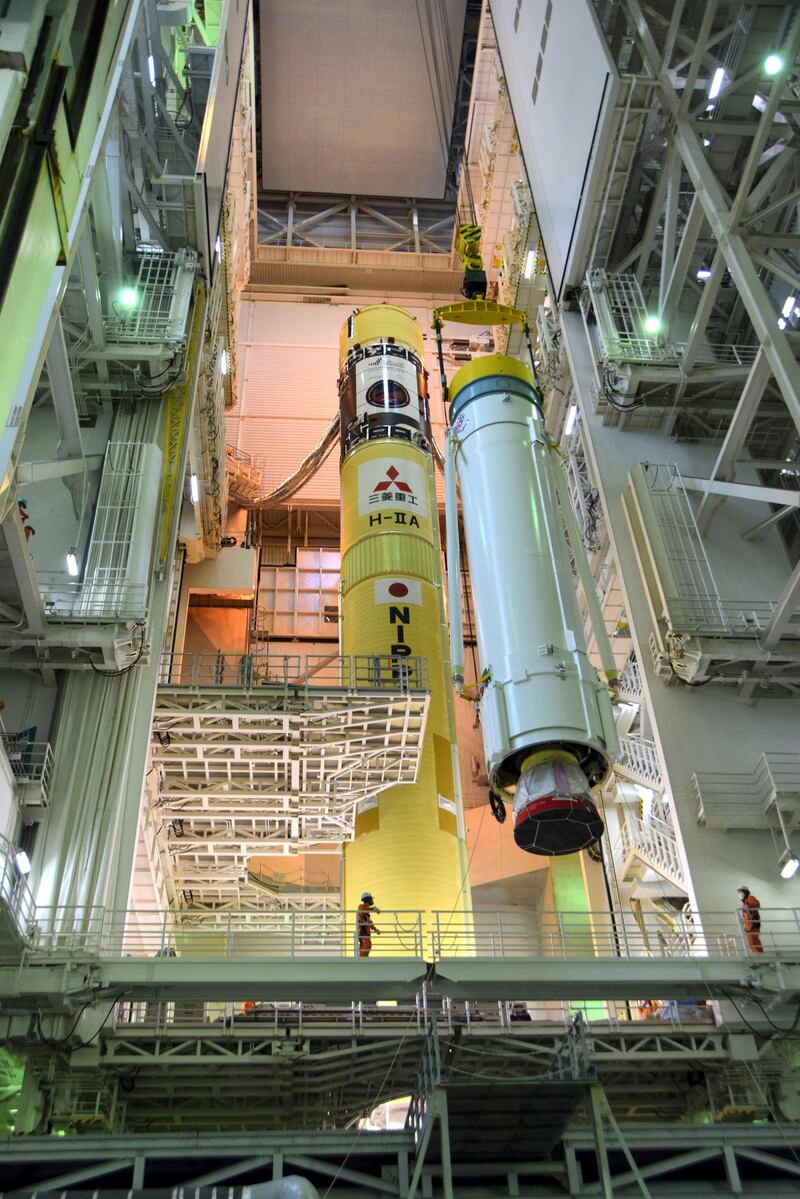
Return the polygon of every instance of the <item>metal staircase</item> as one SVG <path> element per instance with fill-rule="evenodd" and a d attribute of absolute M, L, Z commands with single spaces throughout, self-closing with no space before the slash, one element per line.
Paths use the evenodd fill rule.
<path fill-rule="evenodd" d="M 614 767 L 618 775 L 653 790 L 660 790 L 664 784 L 655 743 L 647 739 L 631 735 L 620 737 L 620 755 Z"/>
<path fill-rule="evenodd" d="M 253 464 L 249 455 L 229 445 L 226 454 L 228 493 L 231 499 L 245 506 L 251 503 L 262 493 L 262 479 L 261 470 Z"/>
<path fill-rule="evenodd" d="M 632 650 L 627 657 L 619 676 L 617 686 L 617 692 L 619 699 L 625 702 L 639 703 L 641 699 L 643 688 L 641 675 L 638 660 L 635 654 Z"/>
<path fill-rule="evenodd" d="M 678 852 L 676 838 L 668 815 L 665 811 L 662 816 L 652 814 L 647 822 L 639 820 L 627 813 L 622 821 L 616 855 L 620 865 L 620 874 L 623 881 L 629 882 L 640 876 L 644 868 L 649 868 L 681 891 L 686 892 L 686 879 Z"/>

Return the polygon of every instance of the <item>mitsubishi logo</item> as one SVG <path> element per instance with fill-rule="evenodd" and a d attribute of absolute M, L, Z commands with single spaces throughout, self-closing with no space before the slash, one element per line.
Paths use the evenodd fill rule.
<path fill-rule="evenodd" d="M 406 483 L 402 481 L 397 481 L 399 478 L 399 473 L 395 467 L 391 465 L 386 473 L 387 478 L 377 483 L 373 490 L 373 494 L 380 493 L 387 491 L 394 486 L 400 491 L 410 495 L 413 489 Z"/>

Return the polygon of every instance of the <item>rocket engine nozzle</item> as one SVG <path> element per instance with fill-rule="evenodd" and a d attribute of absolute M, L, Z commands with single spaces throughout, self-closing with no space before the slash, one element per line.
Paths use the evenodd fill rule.
<path fill-rule="evenodd" d="M 516 844 L 527 852 L 550 856 L 559 856 L 577 852 L 593 844 L 602 836 L 604 825 L 591 796 L 588 780 L 575 758 L 566 751 L 555 750 L 536 753 L 525 761 L 517 786 L 513 805 L 514 837 Z"/>

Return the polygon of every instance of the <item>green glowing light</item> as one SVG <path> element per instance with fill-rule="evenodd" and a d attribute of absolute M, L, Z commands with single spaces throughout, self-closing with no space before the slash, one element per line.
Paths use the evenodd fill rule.
<path fill-rule="evenodd" d="M 125 287 L 120 291 L 118 299 L 121 306 L 132 309 L 137 306 L 139 297 L 136 289 L 129 287 Z"/>
<path fill-rule="evenodd" d="M 765 73 L 769 76 L 773 76 L 779 73 L 784 68 L 784 60 L 779 54 L 771 53 L 766 58 L 763 65 Z"/>
<path fill-rule="evenodd" d="M 647 334 L 657 334 L 662 329 L 662 323 L 659 317 L 654 314 L 646 316 L 644 323 L 644 329 Z"/>

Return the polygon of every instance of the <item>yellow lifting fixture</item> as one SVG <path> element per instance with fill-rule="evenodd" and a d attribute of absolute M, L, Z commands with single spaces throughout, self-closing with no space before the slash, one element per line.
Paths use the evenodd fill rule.
<path fill-rule="evenodd" d="M 481 254 L 481 227 L 474 224 L 462 224 L 456 227 L 454 247 L 465 268 L 463 287 L 463 294 L 470 300 L 481 299 L 485 296 L 487 281 Z"/>
<path fill-rule="evenodd" d="M 499 325 L 520 325 L 529 353 L 532 372 L 537 391 L 540 395 L 531 339 L 530 325 L 526 311 L 504 305 L 481 297 L 457 302 L 433 309 L 433 327 L 435 331 L 443 402 L 448 403 L 448 386 L 445 372 L 441 332 L 445 321 L 468 325 L 494 326 Z M 458 250 L 458 238 L 455 246 Z"/>

